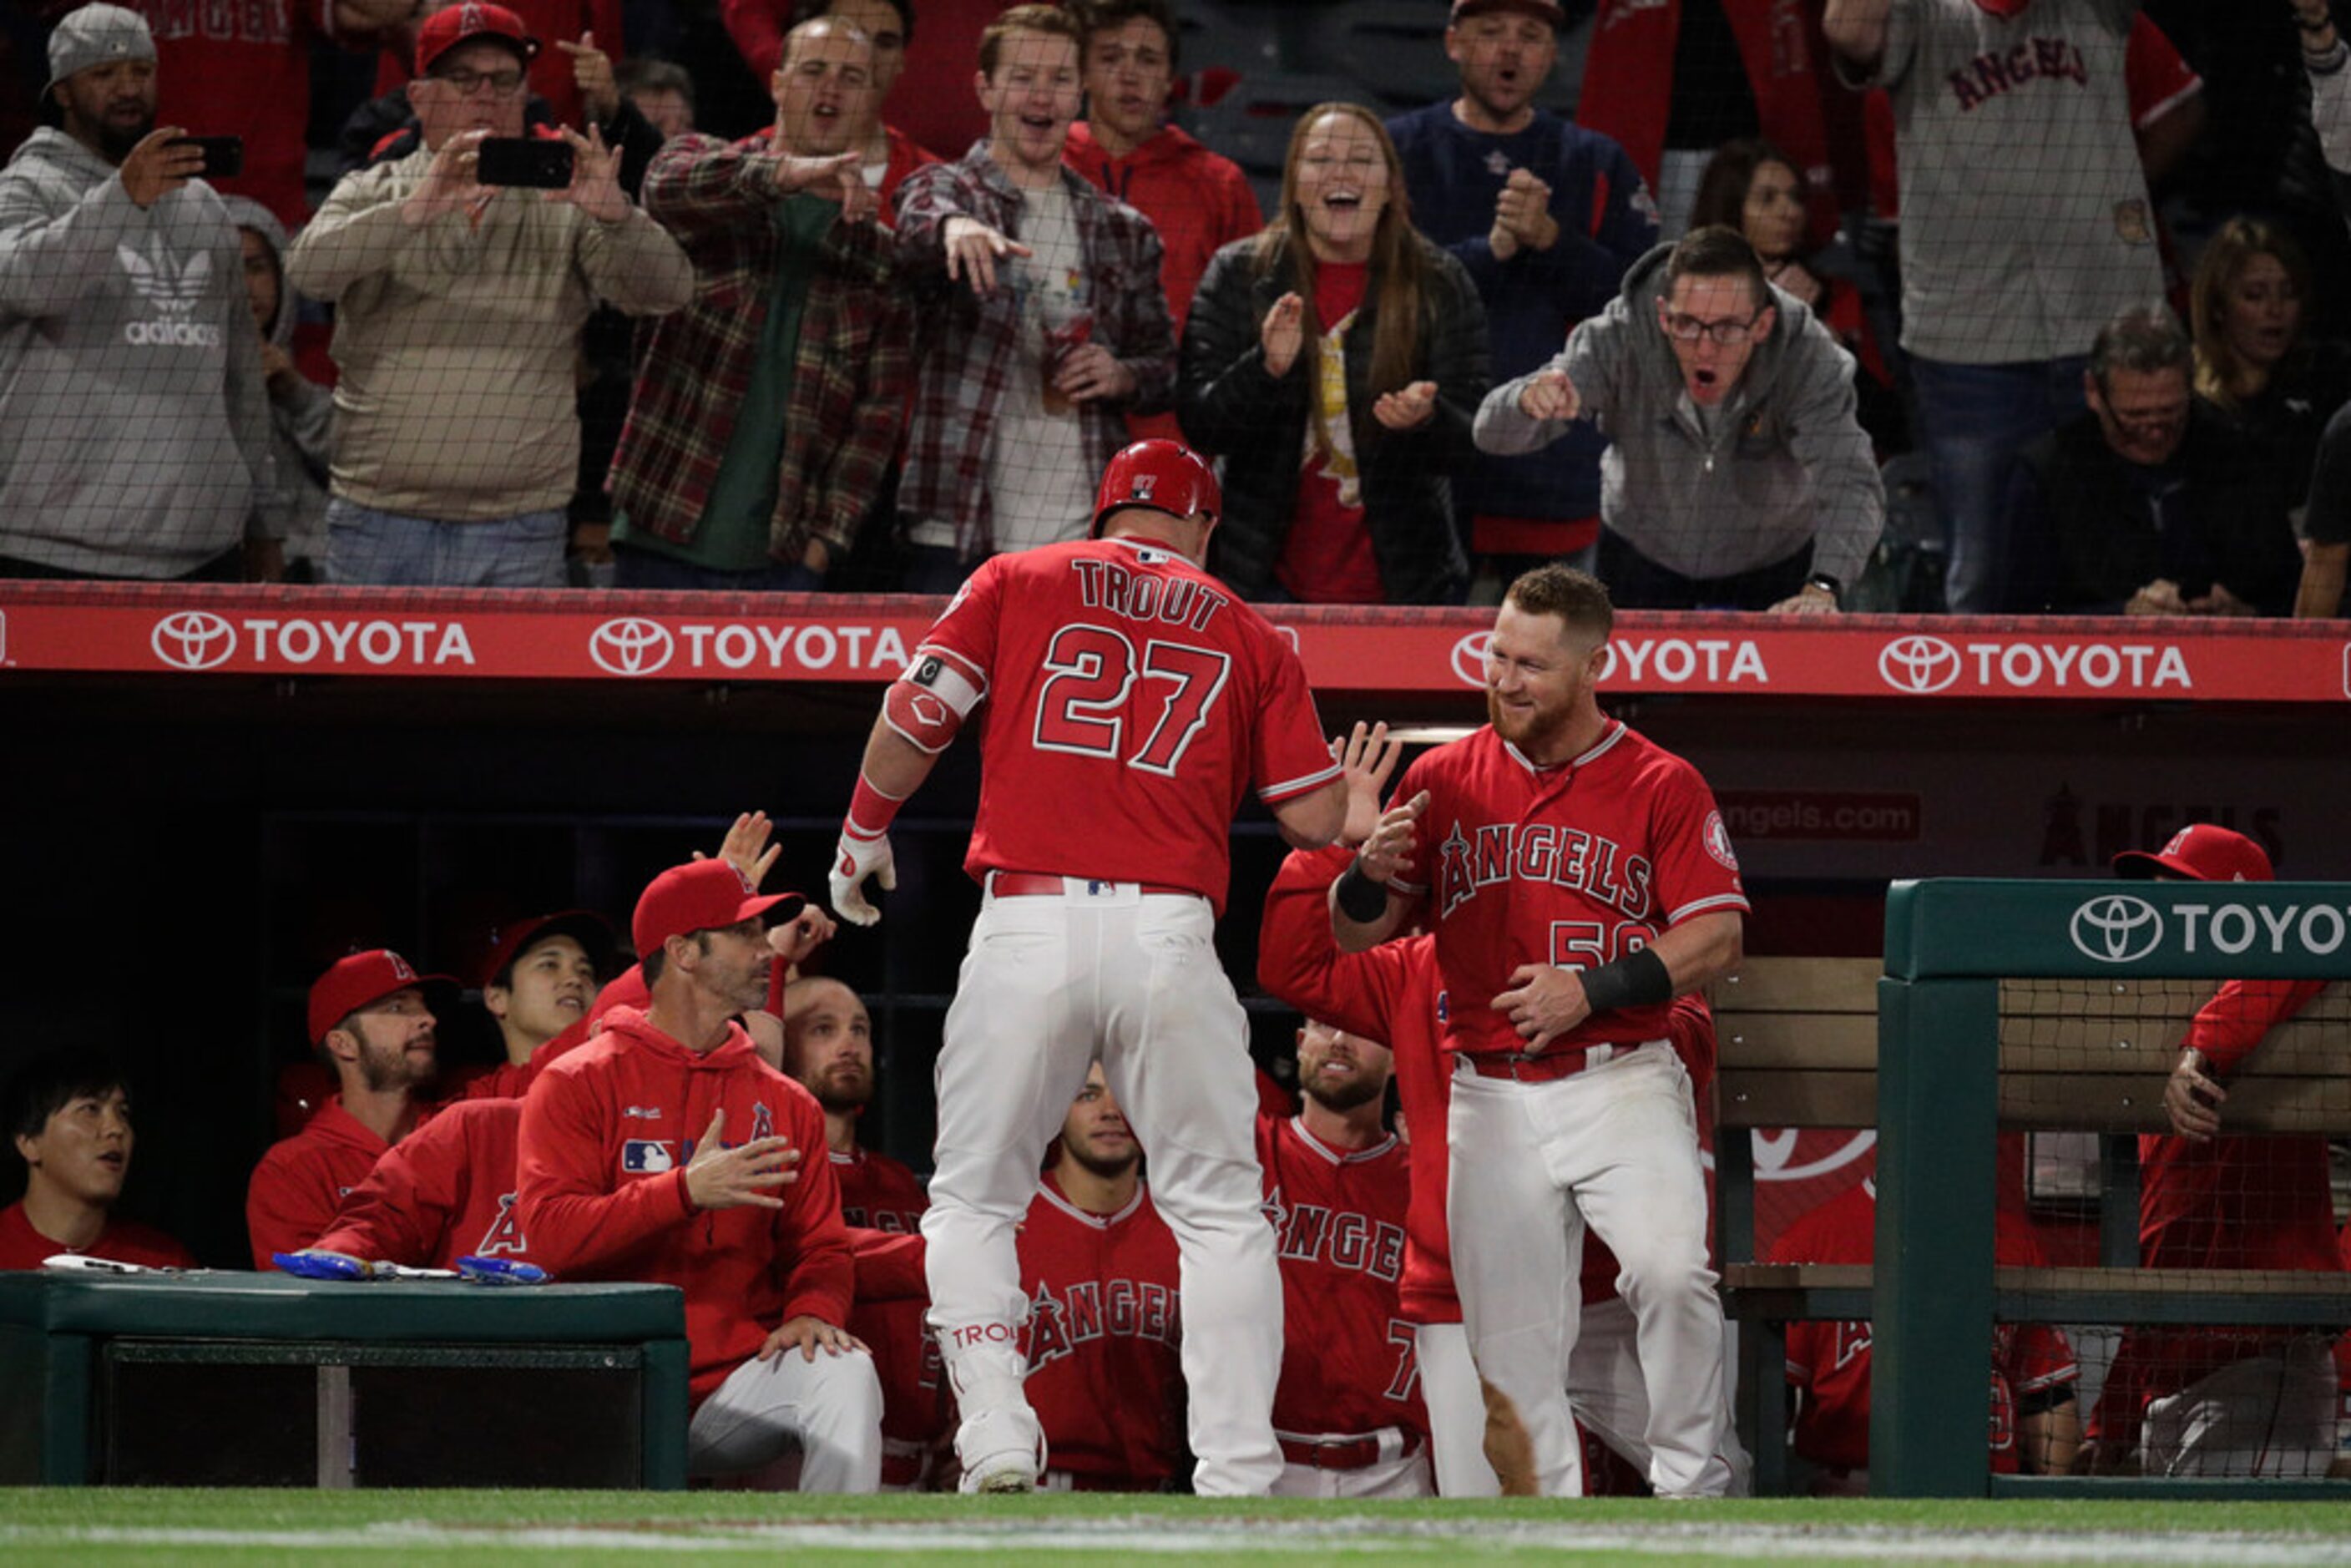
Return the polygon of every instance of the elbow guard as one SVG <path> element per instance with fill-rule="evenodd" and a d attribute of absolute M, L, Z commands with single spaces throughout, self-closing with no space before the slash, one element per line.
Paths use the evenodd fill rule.
<path fill-rule="evenodd" d="M 975 678 L 977 672 L 950 654 L 925 651 L 901 677 L 890 686 L 885 696 L 883 717 L 892 730 L 925 755 L 936 756 L 952 742 L 965 718 L 984 695 L 984 684 Z"/>

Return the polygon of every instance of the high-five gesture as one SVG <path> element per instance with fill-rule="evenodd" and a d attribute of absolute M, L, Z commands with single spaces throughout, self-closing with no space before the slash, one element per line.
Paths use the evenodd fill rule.
<path fill-rule="evenodd" d="M 1404 742 L 1389 738 L 1388 728 L 1384 721 L 1369 727 L 1359 721 L 1345 738 L 1332 740 L 1332 754 L 1342 765 L 1347 787 L 1347 811 L 1339 843 L 1350 847 L 1360 846 L 1371 837 L 1380 820 L 1382 800 L 1401 756 Z"/>

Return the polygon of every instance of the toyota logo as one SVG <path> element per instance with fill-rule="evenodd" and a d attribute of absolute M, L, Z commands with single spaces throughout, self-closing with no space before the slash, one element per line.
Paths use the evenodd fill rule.
<path fill-rule="evenodd" d="M 2071 937 L 2075 946 L 2085 956 L 2098 962 L 2127 964 L 2147 956 L 2161 944 L 2164 927 L 2161 914 L 2146 900 L 2125 894 L 2110 894 L 2094 898 L 2078 907 L 2071 919 Z"/>
<path fill-rule="evenodd" d="M 1452 648 L 1451 660 L 1454 673 L 1464 684 L 1482 689 L 1487 684 L 1485 666 L 1492 638 L 1491 631 L 1468 634 L 1459 639 Z"/>
<path fill-rule="evenodd" d="M 1889 643 L 1881 651 L 1877 664 L 1882 680 L 1894 689 L 1921 695 L 1940 692 L 1957 682 L 1962 665 L 1958 649 L 1941 638 L 1924 634 L 1907 636 Z"/>
<path fill-rule="evenodd" d="M 644 618 L 630 617 L 609 621 L 597 627 L 589 639 L 589 652 L 593 662 L 611 674 L 632 677 L 654 674 L 667 666 L 675 648 L 671 632 L 660 623 Z"/>
<path fill-rule="evenodd" d="M 158 622 L 151 634 L 151 648 L 162 663 L 183 670 L 200 671 L 214 668 L 226 662 L 235 651 L 236 632 L 232 624 L 221 616 L 206 612 L 190 610 L 175 612 Z"/>

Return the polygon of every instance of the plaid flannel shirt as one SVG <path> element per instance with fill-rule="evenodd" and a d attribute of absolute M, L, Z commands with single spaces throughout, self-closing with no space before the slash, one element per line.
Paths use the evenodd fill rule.
<path fill-rule="evenodd" d="M 897 235 L 899 262 L 921 287 L 923 351 L 906 465 L 897 501 L 901 517 L 953 522 L 961 558 L 974 560 L 992 551 L 993 516 L 987 486 L 987 455 L 995 423 L 1019 346 L 1021 325 L 1012 290 L 1000 288 L 986 299 L 945 277 L 944 227 L 950 217 L 968 216 L 1017 241 L 1023 207 L 1020 193 L 992 160 L 981 141 L 959 162 L 919 169 L 900 188 Z M 1123 404 L 1096 400 L 1079 405 L 1086 452 L 1096 473 L 1128 441 L 1124 414 L 1160 413 L 1173 402 L 1176 350 L 1160 277 L 1162 245 L 1149 219 L 1065 168 L 1060 172 L 1092 287 L 1093 337 L 1136 377 L 1137 393 Z"/>
<path fill-rule="evenodd" d="M 643 207 L 676 237 L 694 263 L 696 287 L 691 305 L 656 325 L 646 346 L 608 486 L 633 526 L 676 543 L 691 541 L 733 432 L 764 329 L 780 240 L 767 172 L 768 131 L 731 144 L 698 134 L 674 139 L 653 158 L 643 187 Z M 900 283 L 890 230 L 877 224 L 835 222 L 824 236 L 805 297 L 789 399 L 768 549 L 775 559 L 797 563 L 810 538 L 823 538 L 836 561 L 847 554 L 896 454 L 911 379 L 912 303 Z"/>

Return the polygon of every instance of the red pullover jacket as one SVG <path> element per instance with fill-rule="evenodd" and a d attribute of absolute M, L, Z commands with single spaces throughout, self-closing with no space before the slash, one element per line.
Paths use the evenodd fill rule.
<path fill-rule="evenodd" d="M 522 1102 L 513 1098 L 465 1100 L 452 1104 L 379 1158 L 368 1176 L 351 1193 L 315 1246 L 371 1261 L 390 1261 L 413 1267 L 454 1268 L 458 1258 L 474 1255 L 532 1262 L 516 1213 L 517 1145 Z"/>
<path fill-rule="evenodd" d="M 524 1104 L 518 1151 L 518 1212 L 535 1261 L 562 1279 L 646 1281 L 677 1286 L 684 1292 L 693 1399 L 703 1400 L 785 1320 L 806 1313 L 835 1325 L 845 1323 L 853 1289 L 853 1260 L 826 1145 L 823 1114 L 812 1095 L 762 1061 L 739 1024 L 714 1050 L 698 1054 L 653 1027 L 643 1012 L 623 1006 L 606 1012 L 601 1035 L 538 1071 Z M 721 1138 L 729 1146 L 767 1135 L 783 1135 L 805 1154 L 795 1182 L 779 1190 L 785 1207 L 695 1210 L 687 1195 L 685 1167 L 716 1112 L 725 1112 Z"/>

